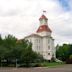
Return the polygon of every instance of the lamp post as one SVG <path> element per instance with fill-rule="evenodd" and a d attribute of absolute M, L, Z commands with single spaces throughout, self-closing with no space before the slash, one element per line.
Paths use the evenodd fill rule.
<path fill-rule="evenodd" d="M 17 67 L 17 58 L 16 60 L 16 69 Z"/>

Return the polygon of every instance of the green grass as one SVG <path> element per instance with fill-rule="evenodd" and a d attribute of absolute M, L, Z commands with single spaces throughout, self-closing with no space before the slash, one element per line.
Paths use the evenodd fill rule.
<path fill-rule="evenodd" d="M 46 62 L 42 63 L 42 66 L 51 68 L 54 67 L 59 67 L 65 65 L 65 63 L 60 63 L 54 62 L 48 63 L 50 62 Z"/>

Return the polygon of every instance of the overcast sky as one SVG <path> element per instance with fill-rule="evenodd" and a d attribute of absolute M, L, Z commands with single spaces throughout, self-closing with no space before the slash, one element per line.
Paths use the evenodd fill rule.
<path fill-rule="evenodd" d="M 48 16 L 48 21 L 49 27 L 50 27 L 52 31 L 52 35 L 55 40 L 55 44 L 71 43 L 72 43 L 72 0 L 0 0 L 0 33 L 3 37 L 8 34 L 11 34 L 20 39 L 25 37 L 25 36 L 30 34 L 36 32 L 36 31 L 39 26 L 39 18 L 42 14 L 42 11 L 44 10 L 48 11 L 46 13 L 47 18 Z"/>

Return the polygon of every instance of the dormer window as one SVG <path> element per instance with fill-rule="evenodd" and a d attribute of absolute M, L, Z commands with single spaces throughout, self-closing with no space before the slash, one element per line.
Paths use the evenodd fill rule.
<path fill-rule="evenodd" d="M 39 28 L 42 29 L 42 27 Z"/>

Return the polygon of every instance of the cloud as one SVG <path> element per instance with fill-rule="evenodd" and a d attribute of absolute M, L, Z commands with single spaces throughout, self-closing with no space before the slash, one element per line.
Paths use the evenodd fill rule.
<path fill-rule="evenodd" d="M 49 24 L 53 32 L 53 36 L 55 39 L 55 44 L 59 43 L 57 44 L 68 43 L 72 43 L 72 12 L 70 11 L 65 12 L 61 11 L 63 12 L 58 15 L 56 16 L 58 17 L 54 16 L 55 17 L 50 19 L 49 17 Z"/>
<path fill-rule="evenodd" d="M 72 17 L 70 12 L 63 14 L 60 16 L 59 17 L 57 21 L 58 25 L 58 28 L 55 28 L 59 30 L 56 30 L 56 33 L 59 35 L 66 37 L 68 37 L 72 35 L 71 30 L 72 32 Z"/>
<path fill-rule="evenodd" d="M 5 12 L 3 11 L 0 12 L 0 17 L 1 17 L 4 16 L 2 17 L 7 16 L 15 16 L 20 14 L 20 11 L 18 10 L 9 10 Z"/>
<path fill-rule="evenodd" d="M 55 40 L 55 44 L 59 43 L 60 45 L 60 43 L 69 42 L 71 43 L 72 42 L 72 38 L 71 34 L 72 36 L 71 30 L 72 32 L 72 13 L 71 9 L 72 7 L 72 3 L 71 5 L 72 0 L 69 0 L 68 5 L 70 8 L 70 10 L 68 11 L 64 11 L 64 10 L 60 3 L 59 4 L 59 0 L 0 0 L 0 33 L 4 36 L 8 34 L 12 34 L 18 38 L 21 39 L 19 38 L 24 38 L 24 36 L 28 35 L 35 32 L 37 29 L 39 25 L 39 21 L 38 20 L 41 15 L 42 15 L 42 11 L 45 10 L 47 11 L 46 16 L 47 16 L 49 20 L 48 21 L 49 26 L 52 30 L 53 31 L 53 35 L 51 36 L 53 36 Z M 64 7 L 66 7 L 65 5 Z"/>

